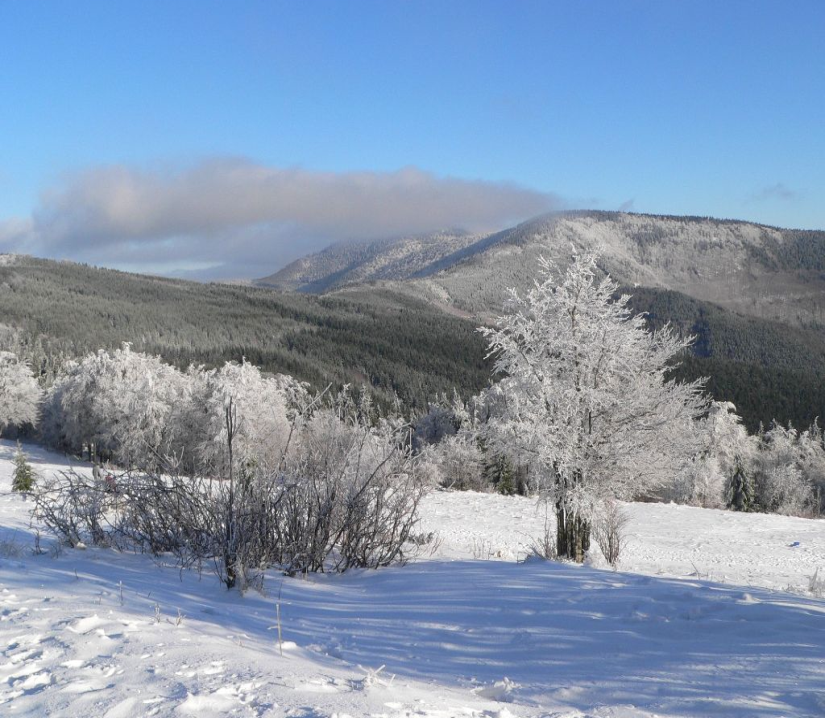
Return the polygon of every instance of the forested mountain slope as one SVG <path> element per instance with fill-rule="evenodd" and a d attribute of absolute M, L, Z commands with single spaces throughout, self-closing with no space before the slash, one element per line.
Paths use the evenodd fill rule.
<path fill-rule="evenodd" d="M 325 276 L 323 253 L 301 260 L 301 271 L 314 276 L 313 282 L 295 285 L 307 292 L 318 286 L 339 287 L 334 296 L 361 296 L 380 287 L 421 299 L 452 314 L 488 323 L 502 313 L 509 287 L 526 290 L 536 277 L 539 256 L 549 257 L 564 267 L 574 251 L 599 251 L 601 268 L 623 284 L 636 311 L 648 311 L 653 328 L 671 320 L 685 333 L 697 335 L 694 351 L 679 371 L 681 377 L 709 376 L 708 385 L 716 398 L 734 401 L 751 430 L 774 419 L 805 426 L 825 412 L 825 232 L 778 229 L 750 223 L 706 218 L 657 216 L 590 211 L 557 213 L 526 222 L 514 228 L 461 243 L 442 235 L 443 250 L 435 260 L 408 243 L 373 243 L 369 245 L 340 245 L 327 252 L 348 259 L 347 272 Z M 389 282 L 368 268 L 384 265 L 394 251 L 404 252 L 406 275 L 398 271 Z M 357 278 L 373 280 L 371 287 L 353 286 Z M 282 276 L 298 277 L 294 267 L 283 270 Z"/>
<path fill-rule="evenodd" d="M 383 290 L 349 297 L 321 297 L 240 286 L 205 284 L 138 275 L 17 255 L 0 255 L 0 345 L 22 352 L 40 374 L 52 372 L 61 361 L 104 347 L 117 347 L 124 341 L 131 342 L 136 350 L 159 355 L 182 368 L 191 363 L 217 364 L 244 357 L 267 371 L 288 373 L 321 389 L 329 382 L 371 386 L 381 401 L 389 402 L 396 394 L 409 409 L 421 409 L 437 393 L 457 389 L 466 395 L 477 391 L 489 381 L 490 370 L 475 323 L 451 316 L 414 299 Z"/>
<path fill-rule="evenodd" d="M 707 302 L 703 302 L 674 291 L 637 287 L 624 289 L 632 295 L 630 305 L 635 311 L 647 313 L 649 326 L 654 329 L 671 322 L 680 332 L 696 336 L 692 354 L 684 358 L 676 373 L 678 377 L 688 379 L 708 377 L 707 389 L 718 400 L 732 401 L 750 430 L 755 431 L 761 422 L 766 428 L 774 418 L 783 423 L 791 422 L 800 429 L 808 426 L 817 418 L 825 417 L 825 336 L 821 329 L 797 327 L 779 322 L 744 316 Z"/>

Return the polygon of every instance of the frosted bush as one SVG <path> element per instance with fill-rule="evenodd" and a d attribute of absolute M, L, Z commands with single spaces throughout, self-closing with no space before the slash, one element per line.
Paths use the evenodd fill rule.
<path fill-rule="evenodd" d="M 429 447 L 422 457 L 428 466 L 432 476 L 441 487 L 449 489 L 482 491 L 489 488 L 483 474 L 484 458 L 476 440 L 470 433 L 463 432 L 445 438 L 438 444 Z"/>
<path fill-rule="evenodd" d="M 801 471 L 795 466 L 790 464 L 771 467 L 763 476 L 758 486 L 760 502 L 767 511 L 788 515 L 800 516 L 809 513 L 812 507 L 813 499 L 812 487 L 805 479 Z"/>

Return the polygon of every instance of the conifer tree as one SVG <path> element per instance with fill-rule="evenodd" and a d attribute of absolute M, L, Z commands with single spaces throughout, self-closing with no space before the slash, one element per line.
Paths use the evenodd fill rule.
<path fill-rule="evenodd" d="M 753 510 L 755 495 L 752 479 L 744 467 L 740 457 L 736 455 L 735 462 L 735 468 L 729 484 L 727 495 L 727 507 L 733 510 L 747 512 Z"/>
<path fill-rule="evenodd" d="M 33 490 L 35 480 L 34 473 L 19 442 L 18 441 L 16 452 L 14 458 L 14 470 L 12 484 L 12 492 L 28 493 Z"/>

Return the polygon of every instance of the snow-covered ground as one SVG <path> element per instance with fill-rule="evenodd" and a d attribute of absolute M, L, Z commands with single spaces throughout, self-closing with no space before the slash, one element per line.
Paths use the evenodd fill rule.
<path fill-rule="evenodd" d="M 184 573 L 146 557 L 93 548 L 33 556 L 34 529 L 29 526 L 30 502 L 10 493 L 12 442 L 0 441 L 0 716 L 293 716 L 297 718 L 545 716 L 559 718 L 654 716 L 825 716 L 825 600 L 802 594 L 816 568 L 825 574 L 825 522 L 648 504 L 628 505 L 630 538 L 620 572 L 523 559 L 544 525 L 543 511 L 526 499 L 467 493 L 433 493 L 423 505 L 421 531 L 436 533 L 434 553 L 404 567 L 299 580 L 267 575 L 262 592 L 227 592 L 210 571 Z M 66 467 L 66 460 L 32 445 L 25 447 L 40 474 Z M 276 614 L 279 606 L 284 645 L 279 649 Z"/>

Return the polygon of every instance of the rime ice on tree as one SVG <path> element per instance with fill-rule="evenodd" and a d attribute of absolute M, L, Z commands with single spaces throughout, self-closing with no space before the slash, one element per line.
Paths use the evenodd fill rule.
<path fill-rule="evenodd" d="M 523 298 L 511 289 L 512 312 L 498 320 L 498 329 L 481 328 L 487 338 L 496 371 L 504 375 L 499 385 L 504 398 L 501 409 L 488 423 L 489 441 L 502 447 L 513 447 L 540 475 L 545 493 L 556 505 L 558 555 L 582 561 L 590 539 L 590 520 L 599 501 L 608 497 L 630 498 L 657 484 L 696 450 L 697 438 L 690 425 L 707 407 L 700 382 L 679 383 L 667 378 L 673 359 L 691 343 L 678 337 L 667 327 L 655 333 L 646 332 L 644 316 L 633 316 L 627 307 L 629 296 L 615 296 L 619 286 L 608 277 L 598 281 L 595 254 L 576 255 L 561 282 L 555 279 L 551 262 L 541 260 L 541 278 Z"/>

